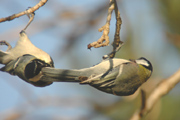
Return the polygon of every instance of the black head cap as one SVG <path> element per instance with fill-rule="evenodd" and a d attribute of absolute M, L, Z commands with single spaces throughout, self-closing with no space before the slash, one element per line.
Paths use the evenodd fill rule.
<path fill-rule="evenodd" d="M 136 63 L 140 64 L 151 71 L 153 71 L 153 68 L 151 63 L 150 62 L 150 61 L 143 57 L 138 58 L 140 59 L 135 60 L 136 62 Z"/>

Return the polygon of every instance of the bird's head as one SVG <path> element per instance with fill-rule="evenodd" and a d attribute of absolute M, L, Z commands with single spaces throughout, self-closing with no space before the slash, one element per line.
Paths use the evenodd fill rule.
<path fill-rule="evenodd" d="M 151 65 L 150 61 L 143 57 L 140 58 L 136 60 L 135 60 L 137 64 L 141 65 L 152 72 L 153 70 L 152 63 Z"/>

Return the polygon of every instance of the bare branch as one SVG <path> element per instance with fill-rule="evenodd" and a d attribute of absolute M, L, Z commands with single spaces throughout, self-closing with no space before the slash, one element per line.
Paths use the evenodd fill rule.
<path fill-rule="evenodd" d="M 144 90 L 142 88 L 141 90 L 141 111 L 140 116 L 142 116 L 142 111 L 145 109 L 146 105 L 146 94 Z"/>
<path fill-rule="evenodd" d="M 120 32 L 122 21 L 120 16 L 120 12 L 119 12 L 116 0 L 114 0 L 115 5 L 115 9 L 116 21 L 116 29 L 114 37 L 113 47 L 113 51 L 110 56 L 110 58 L 113 58 L 114 57 L 116 52 L 120 49 L 123 44 L 123 43 L 120 39 Z"/>
<path fill-rule="evenodd" d="M 159 83 L 152 93 L 150 95 L 147 100 L 146 100 L 144 109 L 139 110 L 135 112 L 133 116 L 132 116 L 130 120 L 138 120 L 140 119 L 148 113 L 149 113 L 155 104 L 161 97 L 165 95 L 174 88 L 176 84 L 180 82 L 180 68 L 179 70 L 167 79 L 166 79 Z"/>
<path fill-rule="evenodd" d="M 108 33 L 109 35 L 109 29 L 111 18 L 111 17 L 113 10 L 115 10 L 116 22 L 116 29 L 114 37 L 114 41 L 112 45 L 113 45 L 113 51 L 107 55 L 103 56 L 103 59 L 110 58 L 108 57 L 113 58 L 118 50 L 122 47 L 123 43 L 120 39 L 120 32 L 122 21 L 120 16 L 120 12 L 119 12 L 116 0 L 110 0 L 107 19 L 106 22 L 106 24 L 98 30 L 100 31 L 98 32 L 102 32 L 103 30 L 103 34 L 99 40 L 98 38 L 98 41 L 91 43 L 88 45 L 88 49 L 90 49 L 92 47 L 96 48 L 103 47 L 109 45 L 109 38 Z"/>
<path fill-rule="evenodd" d="M 37 10 L 45 4 L 48 0 L 41 0 L 40 2 L 33 7 L 32 7 L 25 11 L 15 14 L 12 15 L 5 18 L 0 18 L 0 24 L 1 22 L 10 21 L 14 19 L 27 14 L 28 13 L 32 13 Z"/>
<path fill-rule="evenodd" d="M 122 21 L 120 16 L 120 12 L 119 12 L 116 0 L 113 0 L 115 13 L 116 19 L 116 29 L 114 37 L 114 40 L 112 46 L 113 44 L 113 51 L 106 56 L 103 56 L 104 59 L 108 57 L 113 58 L 114 58 L 115 55 L 118 50 L 122 47 L 123 43 L 120 39 L 120 32 Z"/>
<path fill-rule="evenodd" d="M 101 32 L 103 31 L 103 34 L 99 40 L 98 38 L 98 41 L 91 43 L 88 45 L 88 49 L 90 49 L 92 47 L 96 48 L 103 47 L 109 45 L 109 38 L 108 33 L 109 35 L 109 29 L 111 17 L 112 13 L 114 9 L 114 4 L 112 0 L 110 0 L 109 6 L 108 13 L 106 21 L 106 24 L 99 29 L 98 31 Z"/>

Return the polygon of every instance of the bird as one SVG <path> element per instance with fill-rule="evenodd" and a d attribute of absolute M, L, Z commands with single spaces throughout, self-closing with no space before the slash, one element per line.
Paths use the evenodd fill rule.
<path fill-rule="evenodd" d="M 25 58 L 27 57 L 23 57 L 23 56 L 28 54 L 33 56 L 44 64 L 46 64 L 42 66 L 54 67 L 54 63 L 52 59 L 49 54 L 38 48 L 34 45 L 32 44 L 24 30 L 22 30 L 19 35 L 20 35 L 20 39 L 17 42 L 16 46 L 13 49 L 8 42 L 4 41 L 0 41 L 0 43 L 6 45 L 4 44 L 9 45 L 8 50 L 4 52 L 5 51 L 0 50 L 0 64 L 4 64 L 5 66 L 0 69 L 0 71 L 9 72 L 9 66 L 11 69 L 15 69 L 13 68 L 16 63 L 20 59 Z M 53 82 L 47 82 L 47 86 L 48 85 Z M 32 79 L 30 80 L 34 81 L 38 82 L 38 80 L 34 80 Z M 19 76 L 20 78 L 24 78 L 25 77 Z M 25 80 L 27 83 L 27 77 L 26 79 L 22 79 Z M 37 86 L 41 86 L 40 87 L 42 86 L 38 84 Z M 30 81 L 28 82 L 32 83 Z M 35 84 L 36 83 L 32 84 L 35 85 Z M 16 75 L 15 73 L 14 75 Z M 12 64 L 13 63 L 15 64 Z M 11 65 L 13 66 L 10 66 Z"/>
<path fill-rule="evenodd" d="M 40 79 L 41 81 L 50 82 L 77 82 L 81 84 L 81 85 L 86 84 L 87 84 L 103 92 L 116 95 L 119 96 L 126 96 L 134 94 L 137 89 L 150 78 L 151 75 L 153 70 L 152 63 L 151 65 L 150 61 L 143 57 L 140 58 L 135 60 L 130 59 L 130 60 L 116 58 L 112 58 L 106 59 L 101 62 L 98 64 L 88 68 L 78 69 L 62 69 L 52 68 L 46 67 L 42 68 L 42 76 Z"/>
<path fill-rule="evenodd" d="M 32 43 L 28 37 L 25 31 L 29 25 L 32 21 L 34 17 L 34 13 L 29 14 L 27 15 L 31 18 L 30 19 L 28 23 L 24 29 L 19 33 L 19 37 L 20 37 L 16 44 L 14 48 L 12 48 L 10 44 L 6 41 L 0 41 L 0 45 L 7 45 L 8 47 L 9 48 L 5 51 L 0 50 L 0 64 L 4 64 L 4 65 L 0 70 L 1 71 L 7 72 L 13 75 L 17 75 L 24 80 L 29 83 L 32 83 L 33 85 L 41 87 L 52 84 L 52 82 L 47 82 L 45 83 L 41 81 L 39 82 L 40 77 L 41 76 L 36 73 L 41 73 L 40 71 L 42 67 L 54 67 L 54 63 L 52 59 L 49 54 L 38 48 L 33 44 Z M 26 72 L 23 72 L 22 67 L 16 67 L 21 65 L 25 71 L 25 67 L 32 69 L 28 71 L 30 71 L 31 72 L 29 74 L 26 69 Z M 23 73 L 18 73 L 17 71 L 21 72 Z M 31 62 L 31 64 L 29 63 L 27 62 Z M 33 71 L 31 71 L 31 70 L 35 70 Z M 20 63 L 23 62 L 25 63 Z M 25 66 L 28 65 L 30 66 Z"/>
<path fill-rule="evenodd" d="M 53 67 L 53 64 L 46 63 L 46 62 L 34 56 L 29 54 L 24 54 L 26 55 L 23 55 L 19 57 L 15 60 L 12 60 L 4 66 L 5 67 L 0 68 L 0 71 L 7 72 L 12 75 L 17 75 L 18 77 L 31 84 L 38 87 L 42 87 L 52 84 L 52 82 L 45 82 L 40 80 L 40 78 L 42 74 L 41 69 L 44 67 Z"/>

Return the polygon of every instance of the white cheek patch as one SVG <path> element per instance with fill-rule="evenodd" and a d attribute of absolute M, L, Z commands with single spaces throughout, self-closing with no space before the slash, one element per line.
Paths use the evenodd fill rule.
<path fill-rule="evenodd" d="M 142 60 L 136 60 L 136 63 L 147 66 L 149 66 L 148 62 L 146 60 L 140 59 Z"/>

